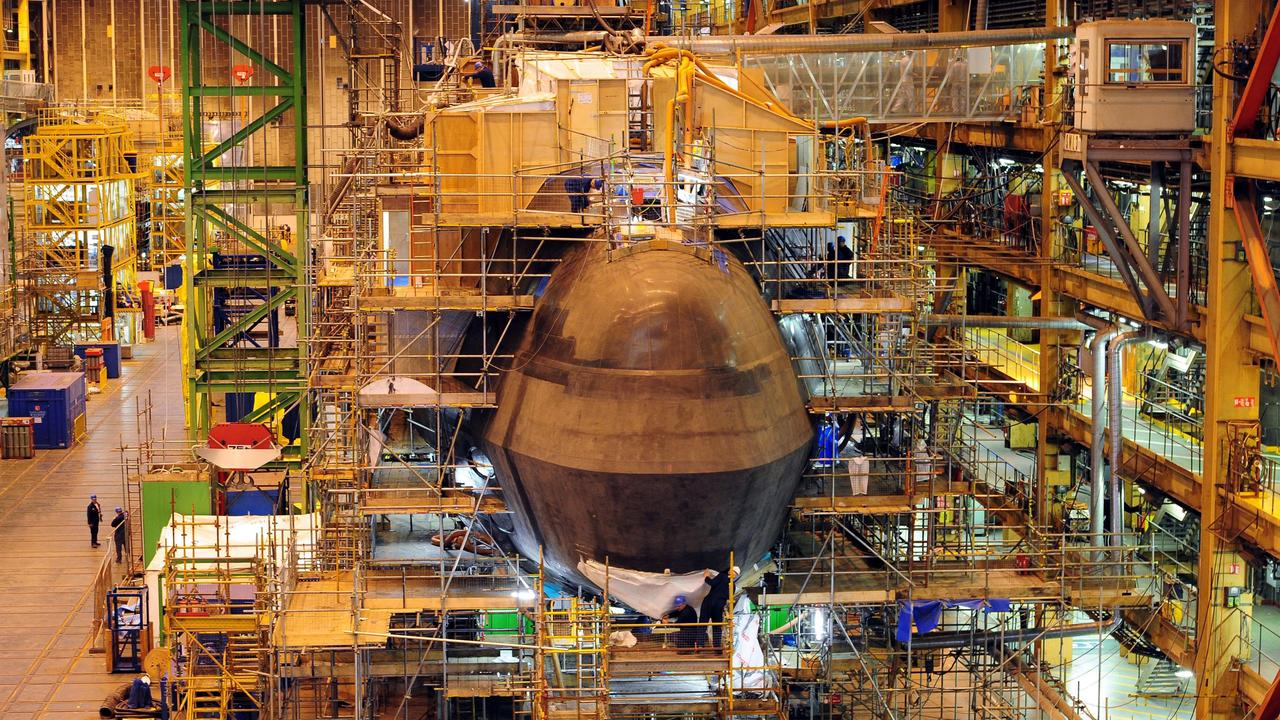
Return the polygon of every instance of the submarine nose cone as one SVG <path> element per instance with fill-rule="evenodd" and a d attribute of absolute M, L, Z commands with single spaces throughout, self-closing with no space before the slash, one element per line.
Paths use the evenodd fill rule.
<path fill-rule="evenodd" d="M 736 260 L 717 251 L 643 243 L 610 253 L 600 244 L 577 249 L 554 272 L 498 393 L 498 406 L 484 431 L 484 442 L 515 518 L 517 548 L 534 557 L 540 548 L 554 571 L 570 575 L 584 557 L 636 570 L 681 572 L 724 565 L 730 552 L 752 560 L 763 554 L 780 529 L 808 453 L 812 430 L 792 365 L 775 322 L 749 274 Z"/>

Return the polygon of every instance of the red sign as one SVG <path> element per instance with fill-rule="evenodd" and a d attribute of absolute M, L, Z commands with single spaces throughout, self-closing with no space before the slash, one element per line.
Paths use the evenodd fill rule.
<path fill-rule="evenodd" d="M 240 82 L 247 82 L 254 74 L 254 70 L 252 66 L 243 64 L 238 64 L 232 67 L 232 74 L 235 79 Z"/>
<path fill-rule="evenodd" d="M 1238 396 L 1233 399 L 1233 408 L 1252 408 L 1256 406 L 1256 397 L 1252 396 Z"/>
<path fill-rule="evenodd" d="M 169 66 L 157 65 L 153 65 L 148 68 L 148 76 L 154 81 L 161 84 L 171 76 L 171 69 Z"/>
<path fill-rule="evenodd" d="M 837 693 L 833 693 L 828 696 L 829 702 L 832 705 L 840 705 L 842 701 L 842 695 Z"/>

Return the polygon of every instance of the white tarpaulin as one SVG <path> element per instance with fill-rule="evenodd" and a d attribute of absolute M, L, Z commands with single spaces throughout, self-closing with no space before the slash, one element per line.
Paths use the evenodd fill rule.
<path fill-rule="evenodd" d="M 163 595 L 162 581 L 165 562 L 170 546 L 178 546 L 184 558 L 210 558 L 226 555 L 241 557 L 257 557 L 260 550 L 268 547 L 267 538 L 274 528 L 275 567 L 283 567 L 290 548 L 296 548 L 298 555 L 310 555 L 310 548 L 321 524 L 318 513 L 304 515 L 282 516 L 183 516 L 176 513 L 160 534 L 157 551 L 145 573 L 151 617 L 157 644 L 162 612 L 161 604 Z M 175 522 L 181 522 L 183 527 L 175 530 Z"/>
<path fill-rule="evenodd" d="M 759 640 L 760 620 L 759 615 L 753 611 L 750 600 L 742 594 L 734 607 L 733 620 L 734 634 L 733 647 L 734 689 L 766 688 L 765 663 L 765 656 Z"/>
<path fill-rule="evenodd" d="M 702 573 L 678 574 L 660 574 L 609 567 L 607 571 L 609 594 L 644 615 L 656 619 L 673 609 L 675 597 L 683 595 L 689 605 L 698 608 L 707 591 Z M 605 588 L 606 565 L 590 560 L 579 561 L 578 569 L 585 577 L 600 588 Z"/>

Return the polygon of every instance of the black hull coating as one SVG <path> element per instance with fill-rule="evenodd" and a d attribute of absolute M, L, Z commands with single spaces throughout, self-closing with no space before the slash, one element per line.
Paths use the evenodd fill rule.
<path fill-rule="evenodd" d="M 635 570 L 685 572 L 724 567 L 731 550 L 744 566 L 762 556 L 778 536 L 811 446 L 812 429 L 794 372 L 775 321 L 746 271 L 733 258 L 681 246 L 632 248 L 609 257 L 599 244 L 571 254 L 552 276 L 498 395 L 498 405 L 482 437 L 514 519 L 516 548 L 526 557 L 542 557 L 551 573 L 582 581 L 575 569 L 581 558 Z"/>

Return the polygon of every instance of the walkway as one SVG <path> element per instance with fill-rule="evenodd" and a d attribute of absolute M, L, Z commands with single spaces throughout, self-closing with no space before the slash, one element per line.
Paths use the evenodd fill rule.
<path fill-rule="evenodd" d="M 1126 392 L 1122 404 L 1121 430 L 1124 438 L 1158 454 L 1175 464 L 1197 475 L 1201 473 L 1202 451 L 1201 442 L 1153 421 L 1138 411 L 1138 399 Z M 1083 399 L 1071 406 L 1072 410 L 1088 421 L 1092 412 L 1087 399 Z"/>
<path fill-rule="evenodd" d="M 109 691 L 128 681 L 128 676 L 107 674 L 104 654 L 90 654 L 91 584 L 104 552 L 90 547 L 83 513 L 90 494 L 96 492 L 109 518 L 113 507 L 124 504 L 117 447 L 135 439 L 137 399 L 150 391 L 154 405 L 153 424 L 156 429 L 168 426 L 170 438 L 182 433 L 182 409 L 177 328 L 159 328 L 157 342 L 134 347 L 135 359 L 124 363 L 122 378 L 110 381 L 105 392 L 90 397 L 88 408 L 88 439 L 70 450 L 39 450 L 32 461 L 0 460 L 0 545 L 5 551 L 0 557 L 0 667 L 0 717 L 12 720 L 96 717 L 101 701 Z"/>

